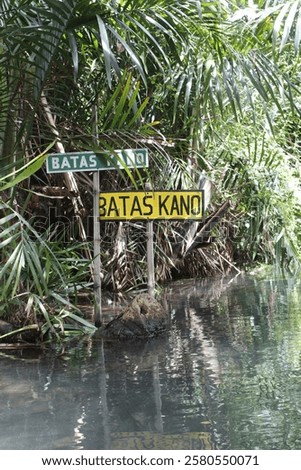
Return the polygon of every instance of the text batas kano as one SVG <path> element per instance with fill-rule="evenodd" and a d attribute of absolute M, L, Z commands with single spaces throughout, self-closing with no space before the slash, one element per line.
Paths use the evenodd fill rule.
<path fill-rule="evenodd" d="M 81 152 L 57 154 L 49 154 L 46 161 L 47 169 L 47 173 L 75 172 L 80 171 L 82 172 L 87 171 L 112 170 L 119 168 L 141 168 L 148 167 L 148 149 L 126 149 L 124 150 L 116 150 L 112 153 L 108 152 L 92 153 L 94 152 Z"/>
<path fill-rule="evenodd" d="M 100 220 L 152 220 L 159 219 L 163 220 L 170 219 L 178 220 L 185 219 L 200 220 L 203 216 L 203 191 L 137 191 L 133 192 L 119 192 L 101 193 L 99 198 Z"/>

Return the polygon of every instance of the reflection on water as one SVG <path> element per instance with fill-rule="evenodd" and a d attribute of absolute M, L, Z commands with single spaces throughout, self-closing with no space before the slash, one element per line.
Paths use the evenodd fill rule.
<path fill-rule="evenodd" d="M 301 281 L 273 280 L 259 280 L 240 276 L 236 278 L 183 282 L 174 284 L 165 291 L 164 296 L 170 312 L 170 326 L 167 335 L 145 342 L 127 344 L 105 343 L 87 338 L 60 355 L 49 351 L 33 352 L 27 349 L 18 354 L 1 350 L 0 370 L 1 378 L 0 411 L 0 449 L 297 449 L 301 449 L 301 375 L 300 362 L 301 340 Z"/>

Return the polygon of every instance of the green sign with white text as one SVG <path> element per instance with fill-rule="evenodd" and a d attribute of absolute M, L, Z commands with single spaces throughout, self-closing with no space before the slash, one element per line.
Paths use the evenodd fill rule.
<path fill-rule="evenodd" d="M 49 154 L 46 161 L 47 169 L 47 173 L 55 173 L 74 172 L 108 170 L 114 170 L 118 168 L 141 168 L 148 167 L 148 149 L 127 149 L 125 150 L 116 150 L 112 153 L 108 152 L 97 153 L 93 152 L 77 152 Z"/>

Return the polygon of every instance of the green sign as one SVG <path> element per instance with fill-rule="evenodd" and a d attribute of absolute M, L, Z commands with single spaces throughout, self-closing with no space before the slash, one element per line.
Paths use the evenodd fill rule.
<path fill-rule="evenodd" d="M 125 150 L 116 150 L 112 153 L 106 152 L 99 153 L 89 152 L 82 152 L 49 154 L 46 161 L 47 169 L 47 173 L 57 173 L 87 171 L 112 170 L 125 167 L 132 168 L 139 168 L 148 167 L 148 149 L 127 149 Z"/>

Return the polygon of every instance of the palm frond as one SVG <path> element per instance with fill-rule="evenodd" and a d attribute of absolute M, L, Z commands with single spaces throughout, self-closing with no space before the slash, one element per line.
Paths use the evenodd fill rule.
<path fill-rule="evenodd" d="M 301 4 L 300 0 L 291 0 L 279 1 L 273 0 L 261 8 L 258 8 L 255 4 L 251 7 L 238 9 L 233 16 L 232 20 L 246 19 L 246 24 L 250 26 L 254 31 L 261 29 L 261 33 L 264 32 L 272 37 L 272 43 L 274 51 L 280 54 L 288 44 L 293 44 L 296 53 L 299 51 L 301 38 L 300 28 L 301 24 Z"/>

